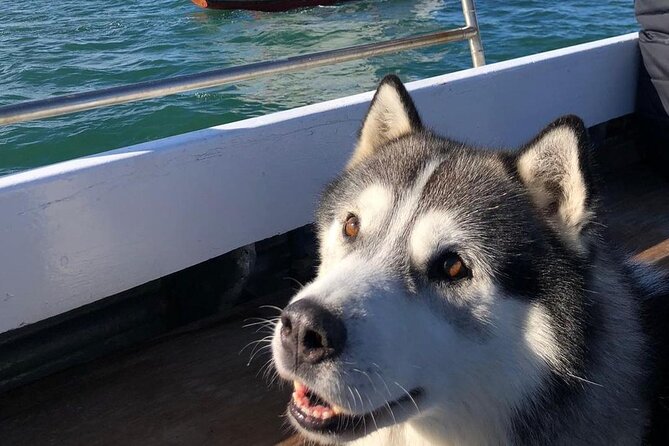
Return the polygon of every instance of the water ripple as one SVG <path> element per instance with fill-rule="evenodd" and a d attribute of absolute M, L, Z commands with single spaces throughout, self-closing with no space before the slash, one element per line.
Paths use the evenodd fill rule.
<path fill-rule="evenodd" d="M 22 2 L 4 2 L 0 11 L 0 105 L 64 94 L 266 60 L 457 26 L 463 21 L 458 0 L 362 0 L 277 14 L 236 11 L 204 11 L 183 0 L 109 2 L 105 0 L 60 0 L 27 12 Z M 397 72 L 407 81 L 470 67 L 467 44 L 459 43 L 358 61 L 214 89 L 0 128 L 0 175 L 11 172 L 284 109 L 372 89 L 380 77 L 389 72 Z M 604 2 L 529 0 L 479 0 L 477 4 L 487 59 L 492 62 L 636 30 L 631 0 L 611 0 Z"/>

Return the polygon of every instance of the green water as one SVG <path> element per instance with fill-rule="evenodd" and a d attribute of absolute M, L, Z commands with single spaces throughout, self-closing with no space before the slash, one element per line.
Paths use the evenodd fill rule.
<path fill-rule="evenodd" d="M 260 13 L 201 10 L 186 0 L 72 0 L 20 2 L 0 0 L 0 105 L 226 67 L 460 26 L 462 19 L 459 0 L 363 0 L 284 13 Z M 405 82 L 471 67 L 467 44 L 463 42 L 257 80 L 245 83 L 0 128 L 0 175 L 163 137 L 372 89 L 383 75 L 395 71 Z M 477 5 L 484 46 L 488 63 L 630 32 L 636 30 L 632 0 L 583 1 L 569 0 L 478 0 Z"/>

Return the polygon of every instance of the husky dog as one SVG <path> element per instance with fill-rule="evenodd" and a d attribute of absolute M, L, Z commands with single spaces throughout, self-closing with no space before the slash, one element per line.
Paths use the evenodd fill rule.
<path fill-rule="evenodd" d="M 273 357 L 278 374 L 295 385 L 287 417 L 303 436 L 318 443 L 368 445 L 641 445 L 648 432 L 652 408 L 648 387 L 654 375 L 649 330 L 640 311 L 650 289 L 632 265 L 605 245 L 591 170 L 591 154 L 583 121 L 571 115 L 558 119 L 517 152 L 486 151 L 435 135 L 423 126 L 413 102 L 399 79 L 391 75 L 381 82 L 363 124 L 355 152 L 344 172 L 325 189 L 317 216 L 321 261 L 316 279 L 301 290 L 282 313 L 272 340 Z"/>

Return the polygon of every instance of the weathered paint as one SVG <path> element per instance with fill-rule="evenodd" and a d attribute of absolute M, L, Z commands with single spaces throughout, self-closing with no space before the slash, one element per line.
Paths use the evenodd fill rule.
<path fill-rule="evenodd" d="M 315 201 L 322 186 L 346 164 L 372 92 L 369 92 L 112 151 L 0 178 L 0 332 L 45 319 L 225 253 L 245 244 L 287 231 L 311 221 Z M 443 134 L 481 144 L 500 146 L 520 144 L 557 116 L 567 113 L 579 114 L 590 126 L 634 111 L 638 51 L 635 34 L 618 37 L 423 80 L 409 84 L 426 124 Z"/>

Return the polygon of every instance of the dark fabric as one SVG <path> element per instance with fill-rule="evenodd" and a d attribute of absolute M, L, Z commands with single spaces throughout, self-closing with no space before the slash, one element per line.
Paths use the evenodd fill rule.
<path fill-rule="evenodd" d="M 669 0 L 635 0 L 635 12 L 641 28 L 639 35 L 639 45 L 643 61 L 639 81 L 637 105 L 638 112 L 651 118 L 669 122 Z"/>
<path fill-rule="evenodd" d="M 669 0 L 635 0 L 635 13 L 641 29 L 639 33 L 639 46 L 642 59 L 640 64 L 637 90 L 636 111 L 638 134 L 637 151 L 656 172 L 669 180 L 669 150 L 668 146 L 669 138 Z"/>

